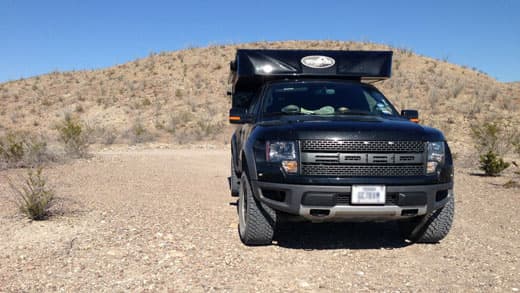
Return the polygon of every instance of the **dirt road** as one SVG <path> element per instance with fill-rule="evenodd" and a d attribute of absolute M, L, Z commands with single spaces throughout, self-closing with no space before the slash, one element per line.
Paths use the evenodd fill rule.
<path fill-rule="evenodd" d="M 75 161 L 70 164 L 53 166 L 47 173 L 60 198 L 57 208 L 63 212 L 47 221 L 30 222 L 21 218 L 8 200 L 5 176 L 17 171 L 0 172 L 0 291 L 38 291 L 42 290 L 89 291 L 211 291 L 367 291 L 372 290 L 393 292 L 442 291 L 485 291 L 516 292 L 520 287 L 520 191 L 495 186 L 507 178 L 487 178 L 471 175 L 472 170 L 458 170 L 456 177 L 456 218 L 451 234 L 439 245 L 411 245 L 401 240 L 393 223 L 365 224 L 297 224 L 283 227 L 273 246 L 252 248 L 242 245 L 238 237 L 236 209 L 227 187 L 229 156 L 227 150 L 199 150 L 150 150 L 99 152 L 93 159 Z"/>

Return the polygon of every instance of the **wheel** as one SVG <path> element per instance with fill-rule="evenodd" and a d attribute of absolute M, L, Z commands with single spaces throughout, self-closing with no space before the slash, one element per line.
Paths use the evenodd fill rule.
<path fill-rule="evenodd" d="M 402 235 L 407 239 L 413 242 L 420 243 L 436 243 L 446 237 L 451 228 L 454 216 L 454 196 L 450 196 L 446 205 L 428 215 L 407 220 L 402 221 L 398 224 Z"/>
<path fill-rule="evenodd" d="M 241 177 L 241 180 L 239 188 L 239 201 L 238 206 L 239 222 L 239 226 L 238 228 L 241 241 L 247 245 L 266 245 L 271 244 L 274 234 L 276 222 L 276 212 L 271 208 L 259 201 L 254 196 L 247 176 L 244 172 Z"/>
<path fill-rule="evenodd" d="M 235 168 L 233 162 L 233 157 L 231 160 L 231 166 L 230 171 L 231 169 L 231 175 L 229 180 L 231 193 L 232 196 L 235 197 L 239 196 L 239 179 L 236 174 Z"/>

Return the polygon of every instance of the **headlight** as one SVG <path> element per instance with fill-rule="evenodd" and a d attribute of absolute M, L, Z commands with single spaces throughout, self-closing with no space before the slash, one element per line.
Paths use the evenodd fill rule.
<path fill-rule="evenodd" d="M 445 150 L 444 143 L 445 142 L 442 141 L 438 142 L 428 142 L 428 152 L 427 173 L 430 174 L 435 173 L 437 169 L 438 166 L 444 164 L 445 156 Z"/>
<path fill-rule="evenodd" d="M 272 162 L 280 162 L 284 170 L 288 173 L 297 173 L 298 167 L 296 153 L 296 149 L 295 142 L 289 141 L 266 141 L 266 160 Z"/>

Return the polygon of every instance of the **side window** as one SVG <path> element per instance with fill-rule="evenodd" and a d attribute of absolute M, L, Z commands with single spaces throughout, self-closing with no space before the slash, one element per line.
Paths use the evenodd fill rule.
<path fill-rule="evenodd" d="M 248 92 L 240 91 L 239 92 L 235 92 L 232 97 L 233 107 L 242 108 L 247 108 L 254 96 L 252 92 Z"/>
<path fill-rule="evenodd" d="M 255 95 L 251 103 L 249 108 L 248 109 L 248 113 L 256 115 L 258 110 L 259 104 L 260 104 L 259 101 L 258 95 Z"/>

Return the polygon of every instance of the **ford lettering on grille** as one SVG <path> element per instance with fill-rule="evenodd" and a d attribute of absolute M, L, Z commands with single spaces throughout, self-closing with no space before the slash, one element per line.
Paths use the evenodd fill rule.
<path fill-rule="evenodd" d="M 423 154 L 412 153 L 400 154 L 387 154 L 385 153 L 379 154 L 338 153 L 302 153 L 302 163 L 319 163 L 352 164 L 419 164 L 423 162 Z"/>

